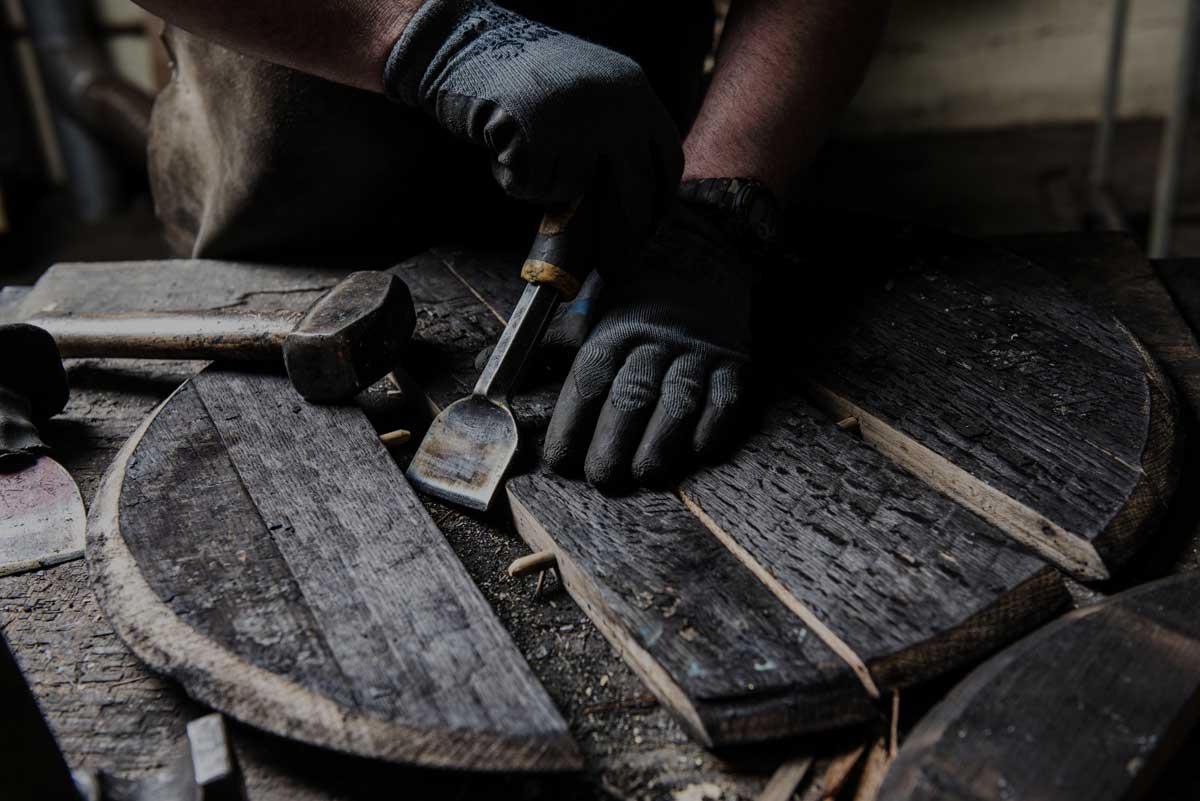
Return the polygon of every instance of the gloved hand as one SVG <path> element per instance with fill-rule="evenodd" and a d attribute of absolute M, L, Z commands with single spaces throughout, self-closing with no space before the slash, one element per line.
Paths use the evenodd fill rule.
<path fill-rule="evenodd" d="M 681 141 L 671 118 L 636 62 L 616 52 L 547 27 L 484 0 L 427 0 L 412 18 L 393 49 L 385 68 L 384 86 L 390 97 L 430 112 L 445 129 L 492 152 L 494 177 L 510 196 L 544 205 L 567 203 L 588 192 L 605 215 L 604 230 L 613 250 L 640 245 L 650 234 L 670 201 L 682 171 Z"/>
<path fill-rule="evenodd" d="M 681 201 L 669 215 L 635 268 L 606 283 L 599 320 L 577 355 L 561 392 L 547 432 L 543 454 L 546 465 L 557 472 L 573 472 L 581 465 L 589 483 L 612 489 L 632 481 L 647 483 L 671 477 L 687 460 L 712 455 L 727 443 L 736 427 L 748 380 L 753 269 L 749 255 L 721 218 L 723 213 L 705 205 Z"/>

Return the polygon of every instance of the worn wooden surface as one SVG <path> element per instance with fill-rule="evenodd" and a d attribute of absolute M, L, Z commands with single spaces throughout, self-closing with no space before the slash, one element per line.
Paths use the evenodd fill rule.
<path fill-rule="evenodd" d="M 673 793 L 715 788 L 727 798 L 754 798 L 784 754 L 764 747 L 742 755 L 718 756 L 697 745 L 645 688 L 553 580 L 539 599 L 531 598 L 532 586 L 507 576 L 504 567 L 528 549 L 504 521 L 482 521 L 433 504 L 434 519 L 564 715 L 587 761 L 581 777 L 512 778 L 404 768 L 311 748 L 234 723 L 231 732 L 253 801 L 354 801 L 378 798 L 379 787 L 402 787 L 414 798 L 460 798 L 484 793 L 497 798 L 524 798 L 544 792 L 560 798 L 671 798 Z M 122 644 L 96 604 L 83 561 L 0 580 L 0 623 L 72 767 L 103 769 L 127 777 L 146 776 L 174 759 L 185 722 L 204 712 L 175 682 L 150 671 Z M 47 425 L 47 437 L 90 501 L 102 473 L 122 444 L 153 408 L 202 366 L 198 363 L 73 360 L 67 362 L 73 396 L 65 412 Z M 131 302 L 148 310 L 234 306 L 304 308 L 339 277 L 322 273 L 319 281 L 309 280 L 310 271 L 284 272 L 295 280 L 261 288 L 259 267 L 223 273 L 200 269 L 163 283 L 174 293 L 166 299 L 155 294 L 158 272 L 130 265 L 109 281 L 141 288 L 128 293 L 79 291 L 63 266 L 55 267 L 56 292 L 40 291 L 34 311 L 62 291 L 60 309 L 106 311 Z M 417 350 L 436 359 L 435 332 L 455 315 L 426 315 L 419 323 Z M 28 292 L 12 286 L 0 291 L 0 319 L 17 319 Z M 94 272 L 94 266 L 78 265 L 76 272 Z M 93 274 L 79 279 L 108 283 Z"/>
<path fill-rule="evenodd" d="M 989 652 L 1061 611 L 1068 598 L 1054 570 L 1022 551 L 995 528 L 895 468 L 872 449 L 810 409 L 793 386 L 781 394 L 759 434 L 740 450 L 731 466 L 705 472 L 682 485 L 683 502 L 668 492 L 645 491 L 608 499 L 582 482 L 565 480 L 534 470 L 509 482 L 508 491 L 518 529 L 532 547 L 552 549 L 567 566 L 564 582 L 604 633 L 661 698 L 712 742 L 733 742 L 840 724 L 848 713 L 863 715 L 864 704 L 831 710 L 827 677 L 805 666 L 813 657 L 800 653 L 785 661 L 762 659 L 795 626 L 857 674 L 866 695 L 924 680 Z M 466 296 L 457 312 L 495 335 L 520 290 L 520 282 L 495 280 L 496 255 L 442 250 L 445 269 L 479 296 L 473 311 Z M 753 576 L 780 598 L 780 608 L 767 607 L 776 627 L 751 629 L 741 615 L 702 616 L 691 610 L 680 623 L 676 613 L 701 606 L 691 598 L 721 599 Z M 407 277 L 419 307 L 451 293 L 435 265 L 425 265 Z M 536 384 L 515 403 L 532 429 L 544 419 L 554 395 Z M 718 665 L 704 661 L 709 644 L 727 641 L 723 620 L 750 646 L 730 650 Z M 433 399 L 441 404 L 468 390 L 474 373 L 464 367 L 460 380 Z M 705 575 L 694 567 L 700 554 L 720 567 Z M 455 336 L 442 341 L 476 347 L 476 342 Z M 723 710 L 708 703 L 709 698 L 724 698 Z M 734 572 L 727 563 L 739 561 L 747 569 Z M 462 355 L 446 361 L 464 365 L 470 361 Z"/>
<path fill-rule="evenodd" d="M 852 660 L 864 666 L 879 691 L 909 686 L 976 659 L 1060 612 L 1068 599 L 1056 571 L 1012 542 L 1000 530 L 891 464 L 878 452 L 837 427 L 791 391 L 773 399 L 758 431 L 726 463 L 703 469 L 683 482 L 680 494 L 712 531 L 794 607 L 804 608 L 846 646 Z"/>
<path fill-rule="evenodd" d="M 174 393 L 122 448 L 97 492 L 89 518 L 88 558 L 97 597 L 120 636 L 150 666 L 179 680 L 192 696 L 251 725 L 305 742 L 399 762 L 471 769 L 552 770 L 577 767 L 578 755 L 558 714 L 358 407 L 305 404 L 282 374 L 209 369 Z"/>
<path fill-rule="evenodd" d="M 759 741 L 801 732 L 834 728 L 874 716 L 872 700 L 849 667 L 715 538 L 670 493 L 645 490 L 614 499 L 557 476 L 539 473 L 512 478 L 507 488 L 517 529 L 532 547 L 553 550 L 564 583 L 602 632 L 653 690 L 705 743 L 719 745 Z"/>
<path fill-rule="evenodd" d="M 982 801 L 1047 798 L 1133 801 L 1148 797 L 1154 777 L 1200 715 L 1200 576 L 1186 575 L 1144 585 L 1068 615 L 1009 648 L 975 670 L 920 722 L 899 752 L 882 785 L 879 801 Z"/>
<path fill-rule="evenodd" d="M 569 600 L 552 592 L 535 602 L 529 600 L 529 588 L 504 576 L 502 566 L 524 552 L 518 540 L 502 526 L 479 522 L 433 504 L 435 518 L 565 714 L 587 757 L 589 770 L 578 786 L 559 787 L 560 797 L 610 792 L 620 797 L 670 797 L 674 791 L 723 792 L 725 798 L 752 798 L 784 756 L 760 750 L 729 765 L 691 745 L 667 713 L 646 696 L 640 680 L 621 664 Z M 0 622 L 21 641 L 13 645 L 73 763 L 136 772 L 161 761 L 179 732 L 188 702 L 174 686 L 148 674 L 115 639 L 94 606 L 78 563 L 0 582 Z M 378 769 L 366 763 L 304 749 L 235 726 L 235 735 L 254 799 L 367 798 L 380 783 L 403 781 L 419 795 L 452 795 L 485 786 L 495 795 L 523 794 L 522 786 L 491 781 L 482 786 L 468 777 Z M 68 440 L 75 444 L 67 464 L 81 479 L 85 497 L 89 497 L 100 469 L 140 417 L 192 370 L 184 365 L 165 363 L 137 367 L 86 361 L 71 366 L 76 396 L 56 431 L 56 446 Z M 470 291 L 452 289 L 446 308 L 427 310 L 418 330 L 463 332 L 470 343 L 489 340 L 470 306 Z M 554 397 L 550 392 L 518 400 L 526 419 L 542 419 Z M 432 358 L 414 366 L 414 375 L 426 367 L 436 376 L 437 358 L 456 355 L 454 348 L 441 351 L 427 339 L 417 348 Z M 254 304 L 261 296 L 243 282 L 233 301 Z M 467 309 L 467 325 L 449 321 L 455 302 Z M 319 289 L 313 289 L 298 305 L 311 301 Z M 266 296 L 268 306 L 279 298 Z"/>
<path fill-rule="evenodd" d="M 864 437 L 900 465 L 959 501 L 1062 569 L 1085 579 L 1109 578 L 1155 529 L 1171 493 L 1179 455 L 1175 402 L 1169 386 L 1148 354 L 1120 323 L 1082 303 L 1052 274 L 1002 249 L 920 231 L 900 230 L 865 249 L 847 248 L 846 260 L 857 263 L 886 252 L 890 268 L 865 272 L 855 295 L 807 344 L 816 400 L 837 416 L 858 416 Z"/>
<path fill-rule="evenodd" d="M 557 552 L 564 584 L 630 665 L 703 742 L 721 744 L 754 741 L 865 718 L 874 714 L 869 699 L 848 668 L 773 596 L 670 493 L 647 491 L 623 498 L 606 498 L 585 485 L 539 474 L 510 481 L 509 493 L 518 530 L 527 541 Z M 475 378 L 474 356 L 479 349 L 493 343 L 522 284 L 514 274 L 507 280 L 493 278 L 505 262 L 499 255 L 440 251 L 439 258 L 413 259 L 397 272 L 409 285 L 423 326 L 417 335 L 427 350 L 408 369 L 427 389 L 434 403 L 442 406 L 469 392 Z M 536 382 L 513 400 L 515 413 L 529 432 L 546 422 L 557 388 Z M 432 363 L 440 367 L 440 380 L 428 377 Z M 527 465 L 536 457 L 536 448 L 528 448 Z"/>

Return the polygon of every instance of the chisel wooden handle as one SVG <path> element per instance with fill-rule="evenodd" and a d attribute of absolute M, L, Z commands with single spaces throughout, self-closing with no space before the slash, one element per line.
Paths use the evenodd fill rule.
<path fill-rule="evenodd" d="M 564 301 L 575 297 L 591 269 L 591 262 L 593 217 L 590 204 L 584 199 L 580 199 L 562 208 L 548 210 L 544 215 L 520 276 L 531 284 L 547 284 L 556 288 Z"/>

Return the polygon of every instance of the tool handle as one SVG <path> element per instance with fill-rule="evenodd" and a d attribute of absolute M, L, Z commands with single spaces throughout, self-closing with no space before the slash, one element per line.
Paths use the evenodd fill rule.
<path fill-rule="evenodd" d="M 573 300 L 591 269 L 593 216 L 590 203 L 583 197 L 566 206 L 546 210 L 521 273 L 522 279 L 533 284 L 548 284 L 556 288 L 563 300 Z"/>
<path fill-rule="evenodd" d="M 280 358 L 284 341 L 304 315 L 300 311 L 268 311 L 237 309 L 170 312 L 145 312 L 38 317 L 29 322 L 50 332 L 64 357 L 271 360 Z"/>

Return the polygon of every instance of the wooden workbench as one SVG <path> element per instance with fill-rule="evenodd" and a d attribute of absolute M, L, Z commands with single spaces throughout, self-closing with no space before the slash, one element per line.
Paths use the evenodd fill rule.
<path fill-rule="evenodd" d="M 693 744 L 564 593 L 551 591 L 535 601 L 530 584 L 507 577 L 503 567 L 528 551 L 510 527 L 487 525 L 432 503 L 435 519 L 568 721 L 589 765 L 582 777 L 502 779 L 403 769 L 316 751 L 236 725 L 232 729 L 252 800 L 378 798 L 380 788 L 402 787 L 414 797 L 491 795 L 531 797 L 544 790 L 560 797 L 670 798 L 675 791 L 689 792 L 691 797 L 754 798 L 780 763 L 804 753 L 842 751 L 874 735 L 850 732 L 846 741 L 797 742 L 718 758 Z M 83 561 L 0 580 L 0 623 L 72 765 L 134 776 L 162 766 L 173 757 L 185 721 L 202 712 L 174 685 L 146 671 L 116 637 L 92 598 Z M 1056 266 L 1091 302 L 1114 309 L 1162 363 L 1192 415 L 1200 408 L 1200 359 L 1193 338 L 1150 268 L 1123 238 L 1063 235 L 1009 240 L 1006 244 L 1045 264 Z M 163 362 L 147 366 L 79 360 L 68 365 L 74 395 L 65 413 L 48 425 L 47 436 L 80 485 L 84 497 L 90 499 L 108 461 L 144 415 L 200 366 Z M 1110 586 L 1070 585 L 1078 602 L 1086 602 L 1148 577 L 1200 567 L 1200 543 L 1195 535 L 1197 510 L 1185 497 L 1173 510 L 1159 543 Z M 21 298 L 21 290 L 11 288 L 0 295 L 0 319 Z M 940 685 L 905 707 L 907 716 L 938 697 Z M 287 292 L 316 293 L 299 272 Z M 271 302 L 265 297 L 236 299 L 248 305 Z M 1182 481 L 1197 474 L 1189 458 Z"/>

